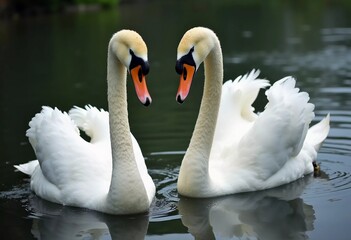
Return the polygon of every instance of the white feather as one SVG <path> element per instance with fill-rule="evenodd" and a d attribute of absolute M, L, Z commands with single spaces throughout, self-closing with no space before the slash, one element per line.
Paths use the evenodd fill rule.
<path fill-rule="evenodd" d="M 155 193 L 155 186 L 151 178 L 148 174 L 144 159 L 140 148 L 136 140 L 129 130 L 126 94 L 126 67 L 115 61 L 110 55 L 116 55 L 109 46 L 108 71 L 108 97 L 110 109 L 110 114 L 89 105 L 84 108 L 74 107 L 68 114 L 55 108 L 45 107 L 31 120 L 26 134 L 35 152 L 37 160 L 15 166 L 20 171 L 31 176 L 31 189 L 39 196 L 47 200 L 60 204 L 87 208 L 113 214 L 128 214 L 144 212 L 148 210 Z M 136 41 L 142 53 L 146 52 L 146 47 L 140 36 L 134 32 L 125 30 L 117 33 L 112 37 L 110 44 L 118 46 L 118 50 L 127 48 L 126 43 Z M 79 128 L 91 138 L 88 142 L 81 138 Z M 113 124 L 110 129 L 110 120 Z"/>
<path fill-rule="evenodd" d="M 178 191 L 183 195 L 193 197 L 210 197 L 235 193 L 260 190 L 279 186 L 293 181 L 313 171 L 313 162 L 317 156 L 317 151 L 329 132 L 329 115 L 309 130 L 309 126 L 314 117 L 314 105 L 309 102 L 309 95 L 295 87 L 296 83 L 295 79 L 291 77 L 286 77 L 274 83 L 266 92 L 268 103 L 263 112 L 258 115 L 254 112 L 252 104 L 257 97 L 259 90 L 270 85 L 268 81 L 258 78 L 259 70 L 253 70 L 248 74 L 240 76 L 233 81 L 229 80 L 222 85 L 223 68 L 220 44 L 215 34 L 209 29 L 198 27 L 190 30 L 185 34 L 179 45 L 178 49 L 182 49 L 186 46 L 194 46 L 194 53 L 200 55 L 204 54 L 195 52 L 203 50 L 197 46 L 197 42 L 216 42 L 205 59 L 205 94 L 211 89 L 211 98 L 204 94 L 201 105 L 199 115 L 189 147 L 184 157 L 180 170 L 178 181 Z M 210 37 L 211 41 L 203 40 Z M 218 121 L 212 121 L 215 116 Z"/>

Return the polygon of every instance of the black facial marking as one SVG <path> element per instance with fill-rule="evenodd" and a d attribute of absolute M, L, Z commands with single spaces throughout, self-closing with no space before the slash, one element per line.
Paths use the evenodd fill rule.
<path fill-rule="evenodd" d="M 185 77 L 184 81 L 186 79 L 186 75 L 187 73 L 184 67 L 183 68 L 183 64 L 187 64 L 196 68 L 196 65 L 194 60 L 192 54 L 194 50 L 194 47 L 192 47 L 189 51 L 189 53 L 183 56 L 178 60 L 176 62 L 175 70 L 179 75 L 183 74 L 183 70 L 184 72 Z"/>
<path fill-rule="evenodd" d="M 129 51 L 132 57 L 131 62 L 129 68 L 129 70 L 131 70 L 136 67 L 139 66 L 141 66 L 141 73 L 145 75 L 147 75 L 149 72 L 149 65 L 148 61 L 145 61 L 141 58 L 136 56 L 132 50 L 130 48 L 130 51 Z M 139 80 L 141 79 L 139 74 Z"/>
<path fill-rule="evenodd" d="M 176 63 L 175 69 L 178 74 L 181 75 L 183 71 L 183 65 L 180 60 L 177 60 Z"/>

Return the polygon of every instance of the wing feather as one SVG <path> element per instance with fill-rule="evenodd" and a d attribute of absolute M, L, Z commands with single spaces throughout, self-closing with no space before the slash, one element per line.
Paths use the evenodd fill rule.
<path fill-rule="evenodd" d="M 308 103 L 309 99 L 308 93 L 303 92 L 299 92 L 299 89 L 295 87 L 295 79 L 291 77 L 287 77 L 276 82 L 266 93 L 269 102 L 266 106 L 265 111 L 260 114 L 250 130 L 243 137 L 239 145 L 240 156 L 244 162 L 256 170 L 260 178 L 265 180 L 273 175 L 283 167 L 289 159 L 293 158 L 299 154 L 303 145 L 308 129 L 310 123 L 314 117 L 313 109 L 315 105 Z"/>
<path fill-rule="evenodd" d="M 223 156 L 216 156 L 217 152 L 223 154 L 225 148 L 232 149 L 233 145 L 237 144 L 250 126 L 257 116 L 252 105 L 258 95 L 260 89 L 267 87 L 270 85 L 268 80 L 258 78 L 260 71 L 258 70 L 253 70 L 248 74 L 238 77 L 233 81 L 229 80 L 224 83 L 222 87 L 222 92 L 220 106 L 217 121 L 212 150 L 211 152 L 212 156 L 211 158 L 223 158 Z"/>
<path fill-rule="evenodd" d="M 110 151 L 106 151 L 99 146 L 88 142 L 81 138 L 77 127 L 68 114 L 57 109 L 53 109 L 45 107 L 42 112 L 36 115 L 30 123 L 30 128 L 26 131 L 31 143 L 35 143 L 33 146 L 40 165 L 41 171 L 45 178 L 51 183 L 56 186 L 62 191 L 69 191 L 72 182 L 83 184 L 80 187 L 81 191 L 88 191 L 93 187 L 102 187 L 95 184 L 110 180 L 111 166 L 112 163 Z"/>

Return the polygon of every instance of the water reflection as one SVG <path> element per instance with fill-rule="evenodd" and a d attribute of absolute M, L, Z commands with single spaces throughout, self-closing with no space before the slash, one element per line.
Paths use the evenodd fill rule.
<path fill-rule="evenodd" d="M 43 200 L 35 196 L 33 196 L 30 201 L 29 206 L 31 209 L 33 221 L 31 232 L 35 238 L 44 240 L 47 239 L 86 239 L 134 239 L 132 240 L 144 239 L 147 232 L 149 221 L 149 216 L 146 214 L 142 215 L 124 216 L 114 216 L 100 213 L 93 211 L 69 207 L 66 207 Z"/>
<path fill-rule="evenodd" d="M 301 196 L 306 186 L 310 183 L 313 178 L 312 176 L 307 176 L 295 182 L 281 187 L 264 191 L 234 195 L 212 199 L 193 199 L 181 197 L 178 206 L 183 224 L 188 227 L 189 232 L 198 240 L 220 239 L 222 238 L 267 239 L 272 240 L 277 239 L 308 239 L 306 232 L 310 231 L 314 229 L 315 212 L 312 205 L 305 204 Z"/>

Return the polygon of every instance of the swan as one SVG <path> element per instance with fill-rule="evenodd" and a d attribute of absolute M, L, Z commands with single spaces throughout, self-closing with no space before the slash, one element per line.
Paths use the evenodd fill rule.
<path fill-rule="evenodd" d="M 314 105 L 309 102 L 309 95 L 295 87 L 295 79 L 291 77 L 286 77 L 276 82 L 265 92 L 268 102 L 264 111 L 259 114 L 254 113 L 252 105 L 257 96 L 260 89 L 270 86 L 269 81 L 258 78 L 259 70 L 254 70 L 233 80 L 226 81 L 223 85 L 223 67 L 221 46 L 216 34 L 210 29 L 202 27 L 195 27 L 186 32 L 179 43 L 177 51 L 176 72 L 181 75 L 179 87 L 175 98 L 179 103 L 183 103 L 189 92 L 193 77 L 202 62 L 204 62 L 205 79 L 203 95 L 198 116 L 191 140 L 180 167 L 177 188 L 180 195 L 191 197 L 204 198 L 266 189 L 276 187 L 296 180 L 313 171 L 317 152 L 329 131 L 329 113 L 322 121 L 310 128 L 309 125 L 314 117 Z"/>
<path fill-rule="evenodd" d="M 107 71 L 108 102 L 109 112 L 90 106 L 84 108 L 73 107 L 68 114 L 55 108 L 43 107 L 41 112 L 35 115 L 29 124 L 29 128 L 26 133 L 38 159 L 25 164 L 15 165 L 18 170 L 31 176 L 30 187 L 38 196 L 46 200 L 64 205 L 86 208 L 110 214 L 130 214 L 147 212 L 155 194 L 155 186 L 147 170 L 141 150 L 135 138 L 131 133 L 128 118 L 126 84 L 127 70 L 131 74 L 139 100 L 147 107 L 152 101 L 147 88 L 145 76 L 149 70 L 149 65 L 147 59 L 147 47 L 139 34 L 130 30 L 121 30 L 113 35 L 108 46 Z M 84 131 L 91 139 L 89 143 L 80 136 L 78 128 Z"/>

